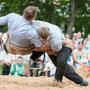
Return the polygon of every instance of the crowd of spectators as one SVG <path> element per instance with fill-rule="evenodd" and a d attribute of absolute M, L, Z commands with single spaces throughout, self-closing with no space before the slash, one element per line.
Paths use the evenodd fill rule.
<path fill-rule="evenodd" d="M 70 55 L 67 61 L 67 62 L 70 66 L 76 70 L 76 69 L 80 69 L 82 67 L 87 67 L 87 70 L 90 74 L 90 35 L 89 33 L 86 39 L 81 38 L 83 37 L 82 36 L 81 32 L 77 32 L 79 33 L 74 33 L 72 39 L 70 37 L 70 35 L 66 34 L 65 35 L 66 38 L 68 38 L 72 40 L 73 45 L 73 49 L 74 48 L 72 53 Z M 24 73 L 24 62 L 27 60 L 29 60 L 30 55 L 23 55 L 25 56 L 18 55 L 14 55 L 7 53 L 4 49 L 4 44 L 3 44 L 5 41 L 7 37 L 7 34 L 6 33 L 4 34 L 0 32 L 0 75 L 4 75 L 17 76 L 25 76 Z M 46 53 L 43 55 L 34 62 L 31 67 L 32 69 L 31 71 L 30 69 L 30 75 L 27 76 L 33 76 L 33 75 L 35 71 L 35 75 L 36 74 L 35 76 L 40 76 L 44 75 L 45 76 L 51 77 L 55 75 L 56 67 L 54 66 L 47 53 Z M 34 72 L 33 71 L 33 67 L 34 69 Z M 90 75 L 89 73 L 88 76 Z"/>

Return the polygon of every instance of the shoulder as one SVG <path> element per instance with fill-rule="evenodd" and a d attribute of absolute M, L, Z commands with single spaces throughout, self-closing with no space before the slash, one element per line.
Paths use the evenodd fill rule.
<path fill-rule="evenodd" d="M 21 16 L 18 14 L 14 13 L 10 13 L 6 16 L 9 18 L 15 18 Z"/>
<path fill-rule="evenodd" d="M 12 15 L 16 16 L 14 15 L 19 16 L 21 15 L 14 13 L 10 13 L 7 15 L 14 16 Z"/>

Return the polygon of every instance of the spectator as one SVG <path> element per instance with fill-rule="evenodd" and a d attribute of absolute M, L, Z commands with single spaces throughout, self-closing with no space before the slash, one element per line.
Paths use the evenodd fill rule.
<path fill-rule="evenodd" d="M 74 48 L 76 49 L 78 46 L 78 40 L 77 33 L 74 33 L 73 35 L 73 39 L 72 40 L 74 43 Z"/>
<path fill-rule="evenodd" d="M 11 66 L 9 75 L 18 76 L 24 76 L 24 65 L 23 58 L 22 57 L 18 57 L 17 62 L 13 63 Z"/>
<path fill-rule="evenodd" d="M 70 39 L 70 35 L 69 34 L 65 34 L 65 38 L 66 38 Z"/>
<path fill-rule="evenodd" d="M 83 40 L 81 32 L 79 32 L 77 33 L 78 41 L 78 42 L 82 42 Z"/>
<path fill-rule="evenodd" d="M 87 41 L 85 40 L 83 40 L 83 48 L 87 50 L 89 49 L 85 46 L 87 46 Z"/>
<path fill-rule="evenodd" d="M 87 54 L 85 49 L 83 49 L 83 43 L 81 42 L 79 42 L 78 47 L 79 48 L 74 50 L 74 54 L 73 58 L 74 56 L 75 66 L 76 68 L 80 68 L 81 66 L 85 66 L 84 63 L 86 64 L 88 61 L 86 58 L 87 58 Z"/>

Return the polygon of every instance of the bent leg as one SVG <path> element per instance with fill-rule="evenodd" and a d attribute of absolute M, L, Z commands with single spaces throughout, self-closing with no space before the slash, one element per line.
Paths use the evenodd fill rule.
<path fill-rule="evenodd" d="M 66 69 L 64 75 L 64 76 L 70 80 L 75 82 L 77 84 L 81 84 L 83 82 L 83 78 L 77 74 L 71 66 L 67 64 Z"/>
<path fill-rule="evenodd" d="M 62 47 L 62 48 L 59 52 L 56 59 L 57 65 L 57 67 L 55 75 L 55 79 L 58 81 L 62 82 L 63 76 L 66 68 L 67 62 L 67 60 L 71 52 L 70 48 L 66 47 Z"/>

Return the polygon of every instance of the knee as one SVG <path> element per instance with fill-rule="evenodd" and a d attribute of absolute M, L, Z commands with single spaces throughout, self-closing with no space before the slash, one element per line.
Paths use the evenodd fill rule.
<path fill-rule="evenodd" d="M 57 64 L 60 66 L 66 66 L 67 62 L 67 60 L 61 59 L 59 60 L 57 60 Z"/>

